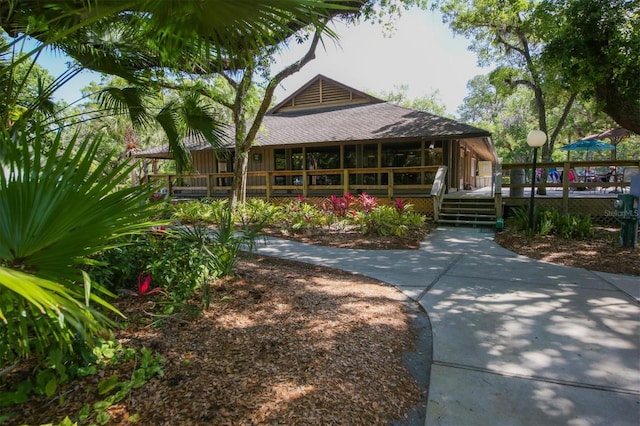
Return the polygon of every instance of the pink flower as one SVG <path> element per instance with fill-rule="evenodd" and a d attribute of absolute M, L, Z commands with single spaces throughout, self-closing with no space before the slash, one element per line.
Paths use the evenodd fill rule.
<path fill-rule="evenodd" d="M 130 291 L 126 291 L 127 294 L 138 297 L 144 296 L 156 293 L 161 293 L 165 294 L 161 288 L 151 288 L 152 275 L 150 274 L 143 277 L 143 273 L 140 273 L 138 279 L 138 292 Z"/>

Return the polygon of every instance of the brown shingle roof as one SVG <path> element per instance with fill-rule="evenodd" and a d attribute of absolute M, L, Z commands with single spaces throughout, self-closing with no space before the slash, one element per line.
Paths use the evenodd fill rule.
<path fill-rule="evenodd" d="M 264 117 L 261 128 L 256 137 L 255 144 L 262 146 L 279 146 L 297 144 L 314 144 L 331 142 L 389 140 L 399 141 L 405 138 L 413 140 L 479 138 L 487 138 L 491 136 L 489 132 L 451 119 L 394 105 L 358 91 L 322 75 L 318 75 L 274 108 Z M 166 146 L 151 149 L 137 153 L 137 157 L 146 157 L 169 158 Z M 185 139 L 185 144 L 192 152 L 211 148 L 207 142 L 196 139 Z M 230 126 L 227 133 L 229 141 L 234 141 Z M 233 143 L 229 142 L 228 146 L 233 147 Z"/>
<path fill-rule="evenodd" d="M 451 139 L 481 137 L 490 137 L 489 132 L 454 120 L 419 111 L 412 110 L 385 102 L 381 103 L 291 112 L 264 116 L 262 129 L 256 137 L 256 144 L 262 146 L 272 146 L 296 144 L 308 144 L 330 142 L 412 138 L 437 139 Z M 209 149 L 210 145 L 206 141 L 192 140 L 185 140 L 186 146 L 193 151 Z M 168 151 L 166 146 L 139 152 L 136 156 L 149 157 L 160 156 Z"/>
<path fill-rule="evenodd" d="M 326 142 L 410 138 L 423 138 L 427 139 L 448 138 L 490 137 L 490 132 L 449 119 L 424 112 L 416 111 L 385 102 L 381 103 L 283 113 L 266 116 L 263 122 L 264 131 L 259 133 L 256 139 L 258 145 L 267 146 L 306 143 L 317 143 Z"/>

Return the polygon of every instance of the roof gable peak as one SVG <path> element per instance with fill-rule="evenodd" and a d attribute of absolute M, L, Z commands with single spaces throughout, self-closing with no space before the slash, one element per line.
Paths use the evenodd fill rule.
<path fill-rule="evenodd" d="M 288 97 L 271 109 L 268 113 L 270 115 L 275 115 L 282 112 L 286 112 L 317 109 L 321 109 L 330 107 L 354 105 L 381 103 L 385 101 L 338 82 L 321 74 L 318 74 Z"/>

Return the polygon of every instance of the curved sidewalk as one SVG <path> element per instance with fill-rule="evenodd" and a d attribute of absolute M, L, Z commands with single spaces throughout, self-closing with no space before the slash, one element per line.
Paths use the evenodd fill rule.
<path fill-rule="evenodd" d="M 433 336 L 433 357 L 430 375 L 426 425 L 608 425 L 640 425 L 640 278 L 602 273 L 537 261 L 519 256 L 494 243 L 493 231 L 479 228 L 442 228 L 431 233 L 418 250 L 349 250 L 307 245 L 287 240 L 271 239 L 256 250 L 260 254 L 279 257 L 351 271 L 387 282 L 421 304 L 429 316 Z"/>

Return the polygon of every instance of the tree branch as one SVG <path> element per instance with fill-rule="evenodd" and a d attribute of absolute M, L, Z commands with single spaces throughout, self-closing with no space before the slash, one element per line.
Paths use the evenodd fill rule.
<path fill-rule="evenodd" d="M 254 140 L 260 127 L 263 118 L 271 104 L 274 92 L 278 85 L 287 77 L 297 72 L 315 58 L 315 52 L 325 24 L 321 27 L 317 27 L 308 50 L 302 58 L 286 67 L 274 76 L 269 82 L 265 90 L 264 97 L 245 140 L 245 144 L 250 143 Z"/>
<path fill-rule="evenodd" d="M 554 143 L 558 136 L 564 124 L 577 97 L 577 93 L 571 93 L 570 97 L 564 107 L 563 112 L 549 140 L 549 149 L 552 153 Z"/>

